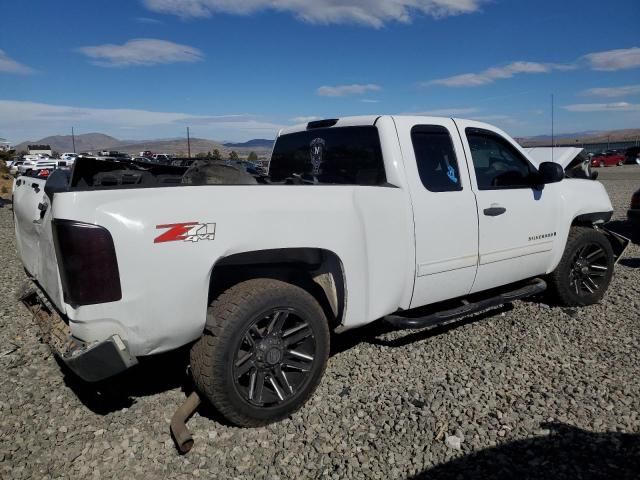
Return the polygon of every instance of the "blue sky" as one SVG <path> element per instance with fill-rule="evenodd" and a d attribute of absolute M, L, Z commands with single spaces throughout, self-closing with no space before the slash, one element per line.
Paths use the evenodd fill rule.
<path fill-rule="evenodd" d="M 2 8 L 3 25 L 0 34 L 0 136 L 17 142 L 53 134 L 68 134 L 73 125 L 78 133 L 100 131 L 124 139 L 181 137 L 189 124 L 193 136 L 224 140 L 273 138 L 279 127 L 311 119 L 363 114 L 421 113 L 481 119 L 499 126 L 515 136 L 544 134 L 550 131 L 550 93 L 555 93 L 557 130 L 567 132 L 640 127 L 640 3 L 636 0 L 597 1 L 591 0 L 343 0 L 123 0 L 66 1 L 34 0 L 5 2 Z"/>

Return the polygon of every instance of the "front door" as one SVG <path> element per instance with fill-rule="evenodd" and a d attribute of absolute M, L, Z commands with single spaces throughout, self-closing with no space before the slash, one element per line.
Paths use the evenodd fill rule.
<path fill-rule="evenodd" d="M 558 184 L 547 185 L 543 187 L 536 186 L 536 169 L 517 145 L 504 136 L 476 125 L 472 122 L 456 121 L 463 137 L 468 158 L 473 167 L 472 181 L 477 195 L 479 222 L 479 266 L 472 292 L 476 292 L 544 274 L 551 262 L 554 246 L 558 241 L 557 232 L 557 221 L 560 202 Z"/>

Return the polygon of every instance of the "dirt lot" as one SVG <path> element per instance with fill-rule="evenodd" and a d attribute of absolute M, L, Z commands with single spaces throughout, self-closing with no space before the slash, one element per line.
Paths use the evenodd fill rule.
<path fill-rule="evenodd" d="M 289 420 L 261 429 L 239 429 L 222 424 L 214 412 L 203 407 L 189 423 L 197 441 L 190 455 L 179 457 L 168 434 L 169 419 L 191 386 L 186 377 L 184 352 L 158 357 L 99 389 L 82 384 L 61 368 L 38 338 L 36 327 L 25 310 L 14 301 L 13 290 L 25 278 L 15 252 L 10 204 L 0 203 L 0 478 L 319 478 L 545 478 L 637 478 L 640 467 L 640 246 L 633 244 L 617 268 L 615 279 L 603 303 L 586 309 L 562 309 L 535 302 L 523 302 L 467 320 L 453 328 L 440 328 L 411 334 L 386 331 L 377 325 L 336 337 L 326 375 L 313 399 Z M 640 186 L 640 167 L 629 166 L 603 169 L 601 175 L 616 208 L 614 227 L 624 231 L 629 228 L 624 220 L 631 192 Z"/>

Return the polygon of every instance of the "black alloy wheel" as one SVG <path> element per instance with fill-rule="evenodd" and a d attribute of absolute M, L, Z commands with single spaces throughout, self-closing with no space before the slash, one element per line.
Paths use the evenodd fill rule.
<path fill-rule="evenodd" d="M 588 243 L 581 247 L 574 257 L 574 260 L 569 275 L 570 286 L 574 289 L 576 294 L 582 297 L 592 295 L 602 287 L 602 280 L 608 276 L 609 265 L 607 254 L 602 246 L 596 243 Z"/>
<path fill-rule="evenodd" d="M 261 426 L 286 418 L 303 406 L 318 386 L 326 366 L 330 347 L 329 324 L 325 312 L 315 297 L 308 291 L 296 285 L 270 278 L 256 278 L 236 284 L 215 298 L 208 309 L 205 333 L 192 347 L 190 356 L 193 378 L 198 390 L 227 420 L 236 425 L 247 427 Z"/>
<path fill-rule="evenodd" d="M 302 389 L 309 379 L 311 370 L 316 359 L 316 347 L 313 333 L 307 321 L 293 308 L 277 308 L 253 322 L 246 331 L 236 350 L 234 365 L 234 381 L 238 392 L 246 402 L 259 407 L 271 406 L 280 404 Z"/>
<path fill-rule="evenodd" d="M 615 262 L 612 246 L 606 236 L 600 231 L 593 228 L 581 226 L 575 226 L 570 229 L 563 255 L 557 267 L 548 277 L 548 294 L 553 302 L 570 307 L 591 305 L 599 302 L 604 296 L 612 280 Z"/>

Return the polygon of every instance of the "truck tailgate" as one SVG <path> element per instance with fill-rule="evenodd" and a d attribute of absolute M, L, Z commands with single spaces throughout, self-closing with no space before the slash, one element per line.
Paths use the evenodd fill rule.
<path fill-rule="evenodd" d="M 27 272 L 34 278 L 50 299 L 64 313 L 64 306 L 53 239 L 51 201 L 45 194 L 44 188 L 46 180 L 27 177 L 17 177 L 13 195 L 13 204 L 15 220 L 15 229 L 18 253 Z"/>

